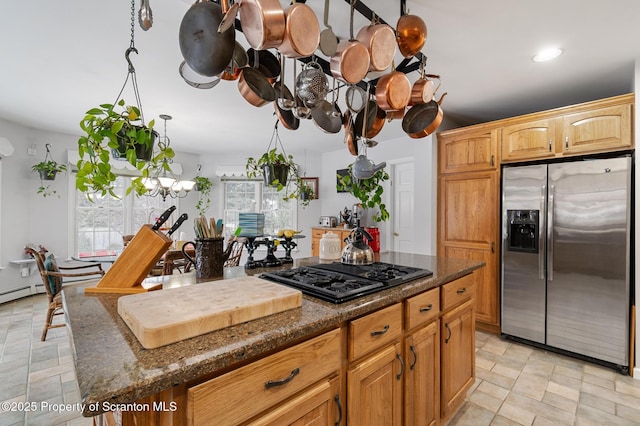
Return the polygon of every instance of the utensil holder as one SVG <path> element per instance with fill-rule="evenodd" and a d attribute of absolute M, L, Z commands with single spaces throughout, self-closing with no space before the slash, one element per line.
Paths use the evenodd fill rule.
<path fill-rule="evenodd" d="M 224 238 L 221 237 L 217 238 L 212 238 L 196 239 L 195 242 L 189 241 L 183 245 L 182 250 L 184 257 L 194 265 L 196 270 L 196 280 L 202 280 L 216 278 L 222 278 L 224 274 L 224 253 L 223 246 Z M 195 259 L 188 255 L 185 250 L 189 243 L 195 247 Z"/>

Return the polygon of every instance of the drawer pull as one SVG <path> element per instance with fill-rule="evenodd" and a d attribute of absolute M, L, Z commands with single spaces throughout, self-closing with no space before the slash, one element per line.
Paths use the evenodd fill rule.
<path fill-rule="evenodd" d="M 425 307 L 420 308 L 419 312 L 422 313 L 431 311 L 433 307 L 433 304 L 430 304 Z"/>
<path fill-rule="evenodd" d="M 387 323 L 382 330 L 377 330 L 373 331 L 370 333 L 372 337 L 375 336 L 382 335 L 386 333 L 389 329 L 390 327 Z"/>
<path fill-rule="evenodd" d="M 342 407 L 339 394 L 337 394 L 336 396 L 335 394 L 334 400 L 337 406 L 338 412 L 339 419 L 335 422 L 335 426 L 340 426 L 342 420 L 343 414 Z"/>
<path fill-rule="evenodd" d="M 445 338 L 445 343 L 448 343 L 450 339 L 452 336 L 452 332 L 450 328 L 448 323 L 445 323 L 445 328 L 447 329 L 448 333 L 448 335 L 446 339 Z"/>
<path fill-rule="evenodd" d="M 265 388 L 267 389 L 278 386 L 283 385 L 291 381 L 295 376 L 299 374 L 300 371 L 299 368 L 295 368 L 288 377 L 285 378 L 280 380 L 269 381 L 265 382 Z"/>
<path fill-rule="evenodd" d="M 400 363 L 401 367 L 401 368 L 400 372 L 396 375 L 397 380 L 401 380 L 403 373 L 404 373 L 405 365 L 401 355 L 398 353 L 397 352 L 396 356 Z"/>
<path fill-rule="evenodd" d="M 415 366 L 417 362 L 417 354 L 413 345 L 410 345 L 410 350 L 413 356 L 413 360 L 411 364 L 410 365 L 410 370 L 413 371 Z"/>
<path fill-rule="evenodd" d="M 457 294 L 464 294 L 466 291 L 466 287 L 464 287 L 462 288 L 457 290 Z"/>

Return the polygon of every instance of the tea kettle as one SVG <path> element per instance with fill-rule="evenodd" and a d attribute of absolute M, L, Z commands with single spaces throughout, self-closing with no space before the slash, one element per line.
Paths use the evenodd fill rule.
<path fill-rule="evenodd" d="M 342 250 L 341 257 L 341 264 L 360 265 L 368 265 L 374 263 L 374 253 L 365 240 L 365 236 L 369 241 L 373 240 L 371 235 L 361 227 L 357 227 L 351 231 L 350 235 L 345 239 L 346 245 Z"/>
<path fill-rule="evenodd" d="M 374 163 L 364 155 L 358 155 L 355 162 L 353 164 L 352 170 L 353 176 L 357 179 L 370 179 L 377 172 L 385 167 L 386 167 L 386 162 L 382 162 L 377 165 Z"/>

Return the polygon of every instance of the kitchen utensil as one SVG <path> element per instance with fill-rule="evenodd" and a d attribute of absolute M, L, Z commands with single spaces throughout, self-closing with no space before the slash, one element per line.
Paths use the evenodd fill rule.
<path fill-rule="evenodd" d="M 354 178 L 363 180 L 371 178 L 376 172 L 386 167 L 386 162 L 382 162 L 376 165 L 373 161 L 369 159 L 364 155 L 361 154 L 357 156 L 355 163 L 353 163 L 352 172 Z"/>
<path fill-rule="evenodd" d="M 386 118 L 388 122 L 390 122 L 397 119 L 403 119 L 403 116 L 404 118 L 406 112 L 406 108 L 403 108 L 399 110 L 392 110 L 386 111 Z"/>
<path fill-rule="evenodd" d="M 328 23 L 329 7 L 330 0 L 325 0 L 324 11 L 324 26 L 326 27 L 320 34 L 319 47 L 322 53 L 329 57 L 333 56 L 337 49 L 338 39 L 331 27 Z"/>
<path fill-rule="evenodd" d="M 341 263 L 352 265 L 368 265 L 374 263 L 374 253 L 364 239 L 373 240 L 373 237 L 366 231 L 362 228 L 358 227 L 351 231 L 349 237 L 345 240 L 347 244 L 342 250 L 341 257 Z"/>
<path fill-rule="evenodd" d="M 291 58 L 307 57 L 312 55 L 318 47 L 320 39 L 320 33 L 319 24 L 315 13 L 309 6 L 304 3 L 297 3 L 293 0 L 293 4 L 285 11 L 285 32 L 282 42 L 278 48 L 281 54 Z"/>
<path fill-rule="evenodd" d="M 280 312 L 300 307 L 302 302 L 302 293 L 298 290 L 255 277 L 240 277 L 169 289 L 145 294 L 124 296 L 118 299 L 118 313 L 145 349 L 152 349 L 230 326 L 243 323 Z"/>
<path fill-rule="evenodd" d="M 280 95 L 274 103 L 274 109 L 279 120 L 283 125 L 286 128 L 290 130 L 295 130 L 299 128 L 300 120 L 294 115 L 293 108 L 285 109 L 281 107 L 281 102 L 286 101 L 286 105 L 291 104 L 295 106 L 295 101 L 292 94 L 287 87 L 283 85 L 281 81 L 279 81 L 274 84 L 275 93 Z"/>
<path fill-rule="evenodd" d="M 226 250 L 223 250 L 224 237 L 222 237 L 196 239 L 195 242 L 189 241 L 183 245 L 182 250 L 185 259 L 193 264 L 196 270 L 196 279 L 223 278 L 224 262 L 228 259 L 233 247 L 237 242 L 232 239 L 228 244 Z M 186 247 L 190 244 L 195 247 L 195 261 L 186 251 Z"/>
<path fill-rule="evenodd" d="M 330 68 L 332 75 L 342 81 L 352 84 L 359 82 L 365 77 L 369 69 L 370 63 L 369 53 L 366 46 L 365 46 L 353 37 L 353 20 L 355 0 L 351 0 L 350 21 L 350 41 L 342 41 L 338 44 L 336 52 L 330 59 Z"/>
<path fill-rule="evenodd" d="M 440 86 L 440 84 L 436 87 L 434 82 L 426 78 L 435 78 L 440 80 L 440 76 L 432 74 L 425 75 L 424 65 L 425 67 L 424 59 L 421 64 L 421 77 L 415 81 L 412 87 L 409 105 L 424 103 L 426 103 L 432 100 L 435 93 Z"/>
<path fill-rule="evenodd" d="M 211 77 L 202 75 L 197 73 L 188 65 L 186 61 L 182 61 L 179 67 L 179 73 L 186 83 L 195 88 L 202 89 L 209 89 L 215 87 L 219 83 L 221 79 L 220 75 L 216 75 Z"/>
<path fill-rule="evenodd" d="M 345 94 L 345 98 L 346 104 L 348 108 L 352 113 L 356 114 L 360 112 L 364 107 L 366 103 L 368 96 L 364 89 L 354 83 L 348 86 Z"/>
<path fill-rule="evenodd" d="M 393 71 L 380 77 L 376 86 L 375 96 L 378 107 L 386 111 L 403 109 L 408 105 L 411 95 L 411 83 L 404 73 L 397 71 Z"/>
<path fill-rule="evenodd" d="M 297 93 L 297 83 L 296 76 L 297 60 L 294 60 L 293 70 L 294 80 L 294 92 L 293 94 L 295 102 L 295 105 L 292 109 L 293 114 L 296 118 L 301 119 L 305 119 L 311 117 L 311 109 L 307 106 L 305 104 L 300 98 Z"/>
<path fill-rule="evenodd" d="M 385 24 L 376 23 L 376 17 L 374 14 L 371 25 L 361 28 L 356 36 L 357 40 L 367 47 L 370 59 L 369 71 L 382 71 L 388 68 L 392 63 L 396 50 L 397 43 L 394 31 L 389 25 Z"/>
<path fill-rule="evenodd" d="M 370 136 L 370 133 L 372 133 L 372 127 L 376 122 L 376 117 L 378 112 L 378 108 L 374 100 L 369 100 L 365 107 L 357 115 L 355 121 L 355 132 L 357 137 L 374 137 L 375 135 Z"/>
<path fill-rule="evenodd" d="M 181 226 L 184 221 L 188 219 L 188 215 L 187 213 L 183 213 L 176 221 L 167 233 L 167 237 L 171 235 Z"/>
<path fill-rule="evenodd" d="M 247 66 L 249 61 L 247 53 L 240 43 L 236 41 L 231 61 L 225 70 L 221 73 L 220 78 L 224 80 L 230 81 L 237 80 L 240 74 L 241 68 Z"/>
<path fill-rule="evenodd" d="M 179 31 L 179 41 L 180 49 L 184 59 L 191 68 L 199 74 L 210 77 L 218 75 L 228 66 L 232 58 L 235 45 L 235 29 L 231 28 L 221 33 L 216 32 L 222 17 L 222 7 L 212 1 L 199 1 L 191 6 L 182 19 Z M 228 5 L 227 0 L 222 0 L 223 5 Z"/>
<path fill-rule="evenodd" d="M 316 104 L 325 98 L 328 91 L 328 84 L 327 79 L 319 64 L 314 61 L 305 64 L 303 69 L 298 75 L 296 81 L 297 90 L 296 93 L 308 107 L 313 108 L 317 105 Z"/>
<path fill-rule="evenodd" d="M 432 100 L 427 103 L 414 105 L 408 111 L 402 121 L 402 129 L 412 138 L 420 138 L 428 136 L 436 130 L 441 123 L 443 118 L 443 111 L 440 105 L 447 93 L 443 93 L 439 101 Z"/>
<path fill-rule="evenodd" d="M 270 84 L 274 83 L 281 72 L 281 65 L 279 60 L 274 54 L 267 50 L 256 50 L 252 48 L 247 49 L 248 61 L 248 65 L 260 71 L 266 78 Z"/>
<path fill-rule="evenodd" d="M 263 106 L 270 102 L 273 102 L 276 98 L 275 90 L 263 74 L 251 67 L 243 67 L 238 81 L 238 87 L 241 95 L 252 105 L 259 107 Z"/>
<path fill-rule="evenodd" d="M 408 58 L 413 56 L 420 52 L 425 43 L 427 35 L 427 30 L 426 25 L 422 19 L 416 15 L 406 15 L 406 3 L 401 1 L 401 15 L 396 26 L 396 36 L 398 47 L 403 57 Z"/>
<path fill-rule="evenodd" d="M 138 19 L 140 27 L 145 31 L 149 30 L 152 26 L 153 22 L 153 18 L 152 11 L 149 4 L 149 0 L 141 0 L 141 4 L 140 8 L 138 12 Z"/>
<path fill-rule="evenodd" d="M 326 133 L 334 134 L 339 132 L 343 126 L 343 121 L 340 109 L 338 105 L 329 103 L 330 109 L 328 114 L 322 107 L 318 107 L 311 110 L 311 116 L 315 125 Z"/>
<path fill-rule="evenodd" d="M 286 111 L 290 111 L 295 105 L 295 101 L 292 95 L 289 90 L 286 86 L 285 79 L 285 56 L 280 54 L 279 57 L 280 65 L 281 69 L 280 74 L 280 84 L 276 83 L 279 86 L 273 85 L 276 90 L 276 95 L 278 96 L 276 100 L 276 113 L 279 110 Z"/>
<path fill-rule="evenodd" d="M 345 111 L 345 121 L 344 125 L 345 133 L 345 142 L 347 146 L 349 153 L 355 156 L 359 155 L 358 154 L 358 150 L 357 141 L 354 129 L 353 118 L 352 120 L 350 111 Z"/>
<path fill-rule="evenodd" d="M 223 17 L 217 29 L 218 33 L 221 33 L 229 29 L 234 26 L 235 22 L 242 0 L 239 0 L 229 7 L 229 9 L 223 15 Z"/>
<path fill-rule="evenodd" d="M 284 37 L 286 25 L 285 14 L 278 0 L 242 0 L 240 7 L 240 16 L 243 32 L 249 45 L 255 49 L 260 50 L 280 46 Z"/>
<path fill-rule="evenodd" d="M 156 221 L 152 228 L 153 231 L 160 229 L 161 225 L 166 222 L 166 221 L 176 209 L 176 206 L 171 206 L 167 209 L 166 209 Z"/>

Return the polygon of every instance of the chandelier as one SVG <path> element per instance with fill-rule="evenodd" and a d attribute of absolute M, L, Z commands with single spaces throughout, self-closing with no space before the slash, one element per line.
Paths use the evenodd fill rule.
<path fill-rule="evenodd" d="M 145 195 L 150 196 L 161 196 L 163 201 L 166 201 L 167 196 L 174 198 L 184 198 L 193 188 L 196 182 L 189 180 L 178 181 L 178 179 L 171 169 L 171 163 L 173 162 L 170 158 L 164 157 L 162 162 L 153 173 L 152 176 L 144 180 L 144 185 L 147 190 Z M 171 116 L 161 113 L 160 118 L 164 120 L 164 136 L 160 137 L 158 144 L 164 144 L 164 149 L 169 148 L 170 140 L 166 134 L 166 124 L 167 120 L 172 120 Z"/>

